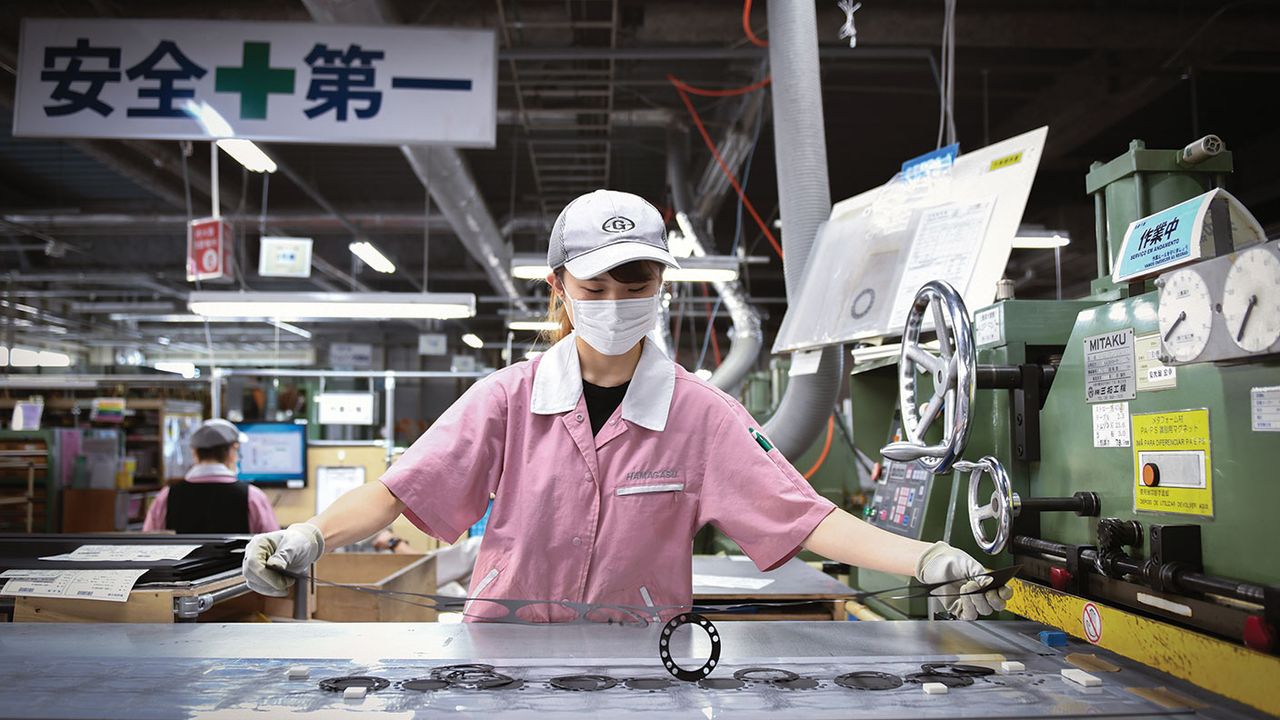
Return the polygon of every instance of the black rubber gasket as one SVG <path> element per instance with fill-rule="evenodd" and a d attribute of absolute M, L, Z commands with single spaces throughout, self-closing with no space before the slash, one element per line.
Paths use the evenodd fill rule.
<path fill-rule="evenodd" d="M 452 686 L 469 690 L 509 689 L 513 683 L 524 683 L 504 674 L 493 672 L 484 672 L 482 673 L 473 673 L 463 676 L 446 678 Z"/>
<path fill-rule="evenodd" d="M 773 686 L 784 689 L 793 690 L 809 690 L 819 688 L 819 683 L 817 679 L 801 677 L 794 680 L 786 680 L 773 682 Z"/>
<path fill-rule="evenodd" d="M 650 691 L 665 690 L 671 687 L 674 683 L 668 678 L 633 678 L 625 680 L 625 686 L 630 689 L 635 690 L 645 690 Z"/>
<path fill-rule="evenodd" d="M 732 676 L 738 680 L 748 682 L 759 682 L 770 683 L 793 682 L 801 679 L 798 674 L 787 670 L 763 667 L 751 667 L 736 671 Z M 757 675 L 771 674 L 775 677 L 757 677 Z"/>
<path fill-rule="evenodd" d="M 341 692 L 350 687 L 363 687 L 372 693 L 390 687 L 390 681 L 381 677 L 369 676 L 344 676 L 320 680 L 319 685 L 320 689 L 331 692 Z"/>
<path fill-rule="evenodd" d="M 904 683 L 903 678 L 887 673 L 875 671 L 855 671 L 838 676 L 833 680 L 836 684 L 849 689 L 872 691 L 892 690 L 901 687 Z"/>
<path fill-rule="evenodd" d="M 579 692 L 591 692 L 611 689 L 618 684 L 618 680 L 609 676 L 590 674 L 581 674 L 556 677 L 549 680 L 549 684 L 558 689 Z"/>
<path fill-rule="evenodd" d="M 938 673 L 923 672 L 906 675 L 903 679 L 908 682 L 923 684 L 929 682 L 938 682 L 950 688 L 955 688 L 971 686 L 974 682 L 973 678 L 969 676 L 946 673 Z"/>
<path fill-rule="evenodd" d="M 663 627 L 659 641 L 660 657 L 664 667 L 677 679 L 688 682 L 703 680 L 713 671 L 719 660 L 721 652 L 721 641 L 717 629 L 707 618 L 695 613 L 682 613 L 671 620 Z M 670 638 L 675 629 L 686 624 L 697 624 L 706 631 L 711 641 L 711 650 L 710 657 L 702 667 L 696 670 L 688 670 L 677 665 L 671 657 L 669 649 Z"/>
<path fill-rule="evenodd" d="M 402 690 L 419 691 L 423 692 L 444 690 L 451 686 L 450 681 L 442 679 L 430 678 L 417 678 L 401 682 L 399 686 Z"/>
<path fill-rule="evenodd" d="M 923 672 L 933 674 L 949 674 L 973 677 L 983 677 L 996 674 L 994 669 L 983 666 L 953 663 L 926 663 L 921 666 Z"/>
<path fill-rule="evenodd" d="M 704 689 L 713 690 L 736 690 L 745 687 L 746 683 L 740 680 L 732 678 L 704 678 L 697 681 L 698 686 Z"/>
<path fill-rule="evenodd" d="M 429 677 L 436 679 L 450 679 L 450 676 L 463 676 L 468 673 L 490 673 L 495 670 L 494 666 L 485 664 L 473 663 L 459 664 L 438 666 L 429 670 Z"/>

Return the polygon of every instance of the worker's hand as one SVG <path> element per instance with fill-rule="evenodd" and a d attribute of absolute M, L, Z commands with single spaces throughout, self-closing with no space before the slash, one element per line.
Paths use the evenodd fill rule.
<path fill-rule="evenodd" d="M 281 597 L 285 596 L 295 580 L 279 571 L 285 570 L 295 573 L 304 573 L 324 552 L 324 538 L 318 527 L 308 523 L 296 523 L 285 529 L 257 535 L 252 538 L 245 550 L 243 565 L 243 574 L 250 589 L 262 595 Z"/>
<path fill-rule="evenodd" d="M 949 612 L 963 620 L 974 620 L 981 616 L 1004 610 L 1006 602 L 1014 593 L 1008 586 L 984 592 L 977 592 L 992 581 L 990 576 L 976 577 L 988 572 L 983 566 L 967 554 L 942 542 L 937 542 L 922 554 L 916 564 L 916 578 L 926 584 L 948 583 L 932 592 L 946 603 Z"/>

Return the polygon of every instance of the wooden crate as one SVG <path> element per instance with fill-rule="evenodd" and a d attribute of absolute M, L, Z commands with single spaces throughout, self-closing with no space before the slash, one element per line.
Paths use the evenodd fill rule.
<path fill-rule="evenodd" d="M 317 563 L 315 574 L 318 580 L 375 589 L 417 593 L 434 593 L 436 589 L 436 558 L 427 556 L 380 553 L 334 553 L 322 557 Z M 375 595 L 321 584 L 316 587 L 316 606 L 314 615 L 316 619 L 337 622 L 431 622 L 436 621 L 436 611 L 399 601 L 391 597 Z"/>

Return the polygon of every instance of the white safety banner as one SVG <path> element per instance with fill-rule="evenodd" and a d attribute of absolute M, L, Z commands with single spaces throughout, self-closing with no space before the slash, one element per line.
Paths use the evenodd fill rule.
<path fill-rule="evenodd" d="M 182 139 L 240 138 L 277 142 L 388 144 L 424 143 L 493 148 L 496 131 L 497 50 L 493 30 L 345 26 L 314 23 L 89 19 L 23 19 L 18 67 L 14 136 Z"/>

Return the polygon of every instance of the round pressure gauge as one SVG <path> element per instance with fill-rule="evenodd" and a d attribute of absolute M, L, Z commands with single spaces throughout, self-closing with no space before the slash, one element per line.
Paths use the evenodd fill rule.
<path fill-rule="evenodd" d="M 1190 270 L 1181 270 L 1169 275 L 1159 293 L 1158 320 L 1162 345 L 1175 361 L 1190 362 L 1200 355 L 1206 346 L 1210 336 L 1212 317 L 1211 300 L 1208 287 L 1198 273 Z"/>
<path fill-rule="evenodd" d="M 1239 347 L 1250 352 L 1260 352 L 1272 345 L 1280 336 L 1280 259 L 1266 248 L 1254 248 L 1239 255 L 1226 275 L 1222 305 L 1222 312 L 1228 332 Z"/>

